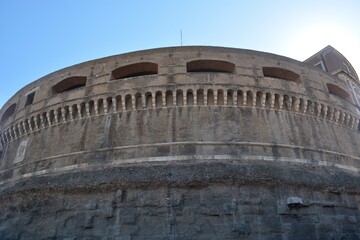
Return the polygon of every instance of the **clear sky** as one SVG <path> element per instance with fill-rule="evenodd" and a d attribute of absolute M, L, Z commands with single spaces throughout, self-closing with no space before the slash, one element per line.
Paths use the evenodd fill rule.
<path fill-rule="evenodd" d="M 360 0 L 230 0 L 152 0 L 28 0 L 0 0 L 0 107 L 21 88 L 33 81 L 56 70 L 85 61 L 136 50 L 180 45 L 180 29 L 183 34 L 183 45 L 206 45 L 242 48 L 264 51 L 286 56 L 302 61 L 330 44 L 342 53 L 353 65 L 360 75 Z"/>

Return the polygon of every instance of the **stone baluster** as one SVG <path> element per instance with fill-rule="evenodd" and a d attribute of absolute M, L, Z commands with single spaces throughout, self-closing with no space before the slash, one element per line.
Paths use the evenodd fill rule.
<path fill-rule="evenodd" d="M 6 145 L 6 141 L 4 133 L 4 131 L 0 136 L 2 143 L 3 147 L 4 146 Z"/>
<path fill-rule="evenodd" d="M 183 106 L 187 106 L 187 95 L 186 91 L 183 91 Z"/>
<path fill-rule="evenodd" d="M 142 94 L 141 96 L 141 100 L 142 108 L 145 109 L 146 109 L 146 98 L 145 94 Z"/>
<path fill-rule="evenodd" d="M 115 97 L 112 97 L 112 102 L 113 112 L 116 113 L 117 111 L 117 101 Z"/>
<path fill-rule="evenodd" d="M 61 113 L 63 122 L 65 123 L 66 121 L 66 112 L 64 108 L 61 108 Z"/>
<path fill-rule="evenodd" d="M 45 128 L 45 119 L 43 115 L 40 115 L 40 119 L 41 127 L 44 128 Z"/>
<path fill-rule="evenodd" d="M 83 115 L 82 117 L 81 104 L 77 104 L 77 110 L 79 119 L 82 119 Z"/>
<path fill-rule="evenodd" d="M 135 95 L 131 95 L 132 110 L 135 110 L 136 108 L 136 100 Z"/>
<path fill-rule="evenodd" d="M 354 123 L 353 124 L 352 128 L 356 130 L 358 129 L 359 121 L 359 119 L 355 119 Z"/>
<path fill-rule="evenodd" d="M 53 112 L 55 113 L 54 114 L 55 124 L 59 124 L 60 119 L 59 118 L 59 111 L 57 110 Z"/>
<path fill-rule="evenodd" d="M 99 110 L 98 101 L 94 101 L 94 109 L 96 117 L 98 114 L 99 116 Z"/>
<path fill-rule="evenodd" d="M 322 106 L 320 105 L 322 104 L 317 103 L 316 106 L 317 113 L 316 117 L 320 117 L 321 113 Z"/>
<path fill-rule="evenodd" d="M 343 112 L 339 120 L 339 124 L 343 125 L 346 117 L 346 113 L 344 112 Z"/>
<path fill-rule="evenodd" d="M 24 131 L 25 136 L 27 133 L 26 125 L 27 119 L 22 122 L 22 126 Z"/>
<path fill-rule="evenodd" d="M 50 117 L 50 113 L 48 112 L 46 112 L 46 115 L 45 115 L 49 126 L 53 125 L 52 124 L 51 118 Z"/>
<path fill-rule="evenodd" d="M 337 123 L 339 122 L 340 118 L 340 111 L 338 110 L 336 110 L 335 115 L 334 113 L 335 117 L 334 122 Z"/>
<path fill-rule="evenodd" d="M 4 144 L 2 138 L 2 134 L 0 134 L 0 150 L 2 150 L 4 148 Z"/>
<path fill-rule="evenodd" d="M 11 141 L 16 137 L 12 134 L 14 134 L 12 128 L 9 128 L 8 131 L 9 136 L 9 140 Z"/>
<path fill-rule="evenodd" d="M 256 93 L 253 93 L 252 98 L 252 107 L 255 108 L 256 107 L 256 103 L 257 99 Z"/>
<path fill-rule="evenodd" d="M 193 105 L 196 106 L 197 104 L 197 92 L 195 91 L 193 91 L 193 98 L 194 102 Z"/>
<path fill-rule="evenodd" d="M 265 108 L 266 102 L 266 93 L 264 94 L 262 94 L 261 99 L 261 108 Z"/>
<path fill-rule="evenodd" d="M 329 108 L 329 113 L 328 111 L 329 116 L 328 119 L 332 121 L 334 116 L 334 109 L 329 107 L 328 110 Z"/>
<path fill-rule="evenodd" d="M 352 117 L 350 114 L 347 114 L 346 117 L 344 124 L 346 126 L 350 126 L 351 121 Z"/>
<path fill-rule="evenodd" d="M 297 99 L 293 102 L 293 106 L 295 106 L 293 108 L 295 112 L 299 112 L 300 106 L 300 101 L 301 100 Z"/>
<path fill-rule="evenodd" d="M 16 126 L 12 126 L 11 128 L 13 135 L 13 139 L 16 139 L 18 136 L 16 130 Z"/>
<path fill-rule="evenodd" d="M 87 117 L 91 118 L 89 117 L 91 117 L 90 106 L 89 102 L 87 102 L 86 105 L 86 109 Z"/>
<path fill-rule="evenodd" d="M 4 139 L 7 144 L 9 141 L 7 134 L 7 130 L 6 129 L 3 133 Z"/>
<path fill-rule="evenodd" d="M 152 100 L 152 108 L 155 109 L 156 107 L 156 93 L 154 92 L 152 92 L 152 97 L 153 95 Z"/>
<path fill-rule="evenodd" d="M 36 131 L 40 129 L 39 122 L 40 122 L 40 118 L 39 115 L 34 117 L 35 129 Z"/>
<path fill-rule="evenodd" d="M 238 95 L 237 97 L 237 93 L 238 92 L 234 91 L 233 96 L 233 105 L 236 106 L 237 106 L 237 102 L 238 100 L 237 99 Z"/>
<path fill-rule="evenodd" d="M 273 109 L 274 109 L 275 105 L 275 94 L 271 94 L 270 103 L 270 108 Z"/>
<path fill-rule="evenodd" d="M 308 101 L 304 99 L 303 103 L 304 107 L 303 105 L 304 109 L 303 110 L 303 114 L 307 114 L 308 112 Z"/>
<path fill-rule="evenodd" d="M 288 99 L 288 109 L 289 111 L 293 110 L 292 106 L 293 102 L 292 104 L 292 99 L 290 96 Z"/>
<path fill-rule="evenodd" d="M 75 112 L 73 107 L 69 107 L 68 110 L 69 108 L 70 121 L 73 121 L 74 119 L 74 112 Z"/>
<path fill-rule="evenodd" d="M 18 124 L 16 126 L 18 130 L 19 134 L 19 136 L 22 136 L 23 134 L 22 127 L 22 123 Z"/>
<path fill-rule="evenodd" d="M 324 118 L 326 119 L 328 113 L 328 109 L 329 110 L 327 106 L 324 106 Z"/>
<path fill-rule="evenodd" d="M 284 96 L 282 95 L 280 95 L 279 100 L 279 110 L 282 110 L 283 109 L 284 101 Z"/>
<path fill-rule="evenodd" d="M 33 132 L 33 128 L 31 122 L 31 118 L 27 119 L 27 120 L 29 128 L 29 131 L 32 132 Z"/>

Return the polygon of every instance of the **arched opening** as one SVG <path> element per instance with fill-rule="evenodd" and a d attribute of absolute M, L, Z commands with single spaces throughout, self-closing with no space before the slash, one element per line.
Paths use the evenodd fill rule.
<path fill-rule="evenodd" d="M 247 91 L 247 99 L 246 106 L 252 107 L 253 103 L 253 95 L 252 91 L 248 90 L 250 91 Z"/>
<path fill-rule="evenodd" d="M 0 122 L 3 123 L 7 121 L 15 112 L 17 104 L 15 103 L 11 105 L 10 105 L 6 110 L 1 117 L 1 121 Z"/>
<path fill-rule="evenodd" d="M 217 99 L 217 105 L 224 105 L 224 91 L 221 89 L 218 90 Z"/>
<path fill-rule="evenodd" d="M 265 101 L 265 107 L 270 109 L 271 107 L 272 96 L 271 93 L 267 92 L 266 94 Z"/>
<path fill-rule="evenodd" d="M 292 98 L 291 96 L 291 104 L 290 109 L 294 111 L 298 111 L 299 106 L 299 102 L 297 98 L 293 96 Z"/>
<path fill-rule="evenodd" d="M 207 92 L 207 105 L 214 105 L 214 91 L 211 89 L 210 88 Z"/>
<path fill-rule="evenodd" d="M 182 106 L 184 105 L 184 101 L 183 92 L 182 90 L 177 90 L 176 93 L 176 102 L 177 106 Z"/>
<path fill-rule="evenodd" d="M 343 89 L 336 85 L 329 83 L 327 83 L 327 86 L 329 93 L 337 96 L 352 103 L 352 100 L 350 94 L 348 93 Z"/>
<path fill-rule="evenodd" d="M 188 62 L 186 66 L 187 66 L 187 72 L 213 72 L 230 73 L 234 73 L 235 69 L 235 64 L 234 64 L 230 62 L 218 60 L 193 60 L 195 61 Z"/>
<path fill-rule="evenodd" d="M 261 106 L 262 108 L 262 97 L 263 93 L 259 91 L 256 93 L 256 107 L 260 108 Z"/>
<path fill-rule="evenodd" d="M 90 116 L 96 115 L 95 114 L 95 105 L 93 100 L 90 100 L 89 103 L 89 110 Z"/>
<path fill-rule="evenodd" d="M 288 95 L 284 95 L 283 100 L 283 109 L 286 110 L 290 110 L 291 103 L 290 105 L 290 99 Z"/>
<path fill-rule="evenodd" d="M 106 100 L 107 112 L 109 113 L 113 113 L 114 111 L 113 98 L 111 97 L 107 97 Z"/>
<path fill-rule="evenodd" d="M 334 109 L 330 107 L 328 107 L 328 110 L 325 117 L 326 117 L 327 120 L 332 120 L 333 113 Z"/>
<path fill-rule="evenodd" d="M 131 111 L 133 107 L 132 104 L 132 96 L 129 94 L 125 96 L 125 107 L 127 111 Z"/>
<path fill-rule="evenodd" d="M 143 76 L 157 74 L 158 72 L 158 66 L 156 63 L 146 62 L 139 62 L 141 63 L 136 63 L 120 67 L 112 71 L 111 76 L 111 80 L 120 79 Z"/>
<path fill-rule="evenodd" d="M 140 93 L 137 93 L 135 96 L 135 105 L 137 110 L 143 109 L 142 108 L 142 97 Z"/>
<path fill-rule="evenodd" d="M 152 96 L 151 92 L 147 92 L 145 95 L 146 101 L 146 108 L 152 108 Z"/>
<path fill-rule="evenodd" d="M 305 109 L 305 100 L 303 98 L 300 98 L 299 102 L 300 100 L 299 107 L 299 111 L 300 113 L 304 113 Z"/>
<path fill-rule="evenodd" d="M 192 90 L 189 89 L 187 92 L 187 96 L 186 94 L 187 100 L 187 106 L 191 106 L 194 105 L 194 99 Z"/>
<path fill-rule="evenodd" d="M 65 122 L 66 122 L 70 120 L 70 115 L 69 106 L 65 106 L 64 109 L 65 118 Z"/>
<path fill-rule="evenodd" d="M 234 94 L 234 91 L 231 89 L 230 88 L 227 92 L 227 105 L 234 105 L 234 96 L 233 98 Z"/>
<path fill-rule="evenodd" d="M 314 115 L 314 104 L 311 100 L 307 100 L 307 113 L 312 115 L 313 113 Z"/>
<path fill-rule="evenodd" d="M 157 91 L 155 95 L 156 108 L 162 108 L 163 104 L 162 93 L 161 91 Z"/>
<path fill-rule="evenodd" d="M 120 95 L 118 95 L 115 97 L 116 101 L 116 110 L 117 112 L 121 112 L 123 109 L 122 96 Z"/>
<path fill-rule="evenodd" d="M 244 94 L 242 90 L 238 90 L 237 93 L 237 105 L 239 106 L 243 106 L 243 98 Z"/>
<path fill-rule="evenodd" d="M 98 113 L 99 115 L 103 115 L 105 113 L 104 110 L 104 103 L 102 98 L 100 99 L 98 99 L 97 103 L 98 109 Z"/>
<path fill-rule="evenodd" d="M 80 76 L 73 76 L 75 77 L 70 77 L 63 80 L 52 87 L 53 92 L 56 94 L 61 93 L 72 90 L 80 88 L 86 86 L 87 78 L 88 77 Z"/>
<path fill-rule="evenodd" d="M 72 109 L 71 107 L 72 111 L 71 109 L 72 114 L 72 118 L 74 119 L 78 119 L 79 118 L 78 113 L 78 108 L 77 104 L 72 105 Z"/>
<path fill-rule="evenodd" d="M 34 100 L 35 94 L 35 92 L 31 92 L 33 93 L 29 93 L 26 97 L 25 107 L 32 104 Z"/>
<path fill-rule="evenodd" d="M 48 121 L 47 117 L 47 113 L 45 111 L 41 116 L 41 118 L 42 126 L 45 127 L 49 126 L 50 124 Z"/>
<path fill-rule="evenodd" d="M 204 105 L 204 90 L 202 89 L 198 89 L 197 92 L 197 105 Z"/>
<path fill-rule="evenodd" d="M 168 107 L 172 107 L 173 105 L 173 96 L 172 91 L 168 90 L 167 92 L 166 90 L 166 106 Z"/>
<path fill-rule="evenodd" d="M 285 80 L 297 83 L 299 83 L 301 82 L 300 75 L 299 75 L 296 73 L 286 69 L 275 67 L 263 67 L 263 73 L 264 77 L 270 77 Z"/>
<path fill-rule="evenodd" d="M 280 94 L 276 93 L 275 95 L 274 108 L 275 110 L 279 110 L 280 108 L 280 96 L 281 98 Z"/>

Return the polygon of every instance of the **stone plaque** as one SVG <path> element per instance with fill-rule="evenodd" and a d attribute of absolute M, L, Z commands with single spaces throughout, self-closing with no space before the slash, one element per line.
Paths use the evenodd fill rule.
<path fill-rule="evenodd" d="M 29 139 L 24 139 L 26 140 L 23 140 L 20 144 L 18 148 L 17 153 L 14 160 L 14 163 L 18 163 L 23 161 L 25 156 L 28 140 Z"/>

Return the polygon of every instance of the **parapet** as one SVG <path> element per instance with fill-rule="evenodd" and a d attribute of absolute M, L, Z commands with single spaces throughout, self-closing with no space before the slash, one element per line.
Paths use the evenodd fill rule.
<path fill-rule="evenodd" d="M 360 149 L 360 84 L 344 72 L 334 75 L 317 67 L 281 56 L 255 51 L 215 47 L 173 47 L 128 53 L 82 63 L 52 73 L 26 86 L 11 98 L 0 111 L 0 235 L 2 239 L 73 239 L 78 238 L 105 239 L 259 239 L 359 239 Z"/>
<path fill-rule="evenodd" d="M 359 84 L 350 83 L 303 63 L 285 57 L 254 51 L 214 47 L 173 47 L 128 53 L 82 63 L 52 73 L 26 86 L 8 101 L 0 112 L 1 118 L 1 183 L 52 172 L 59 172 L 96 165 L 122 164 L 134 162 L 211 159 L 225 158 L 242 160 L 252 158 L 275 161 L 300 162 L 316 162 L 321 165 L 332 165 L 355 171 L 359 171 L 359 96 L 354 87 L 359 88 Z M 234 153 L 228 149 L 237 149 Z"/>

